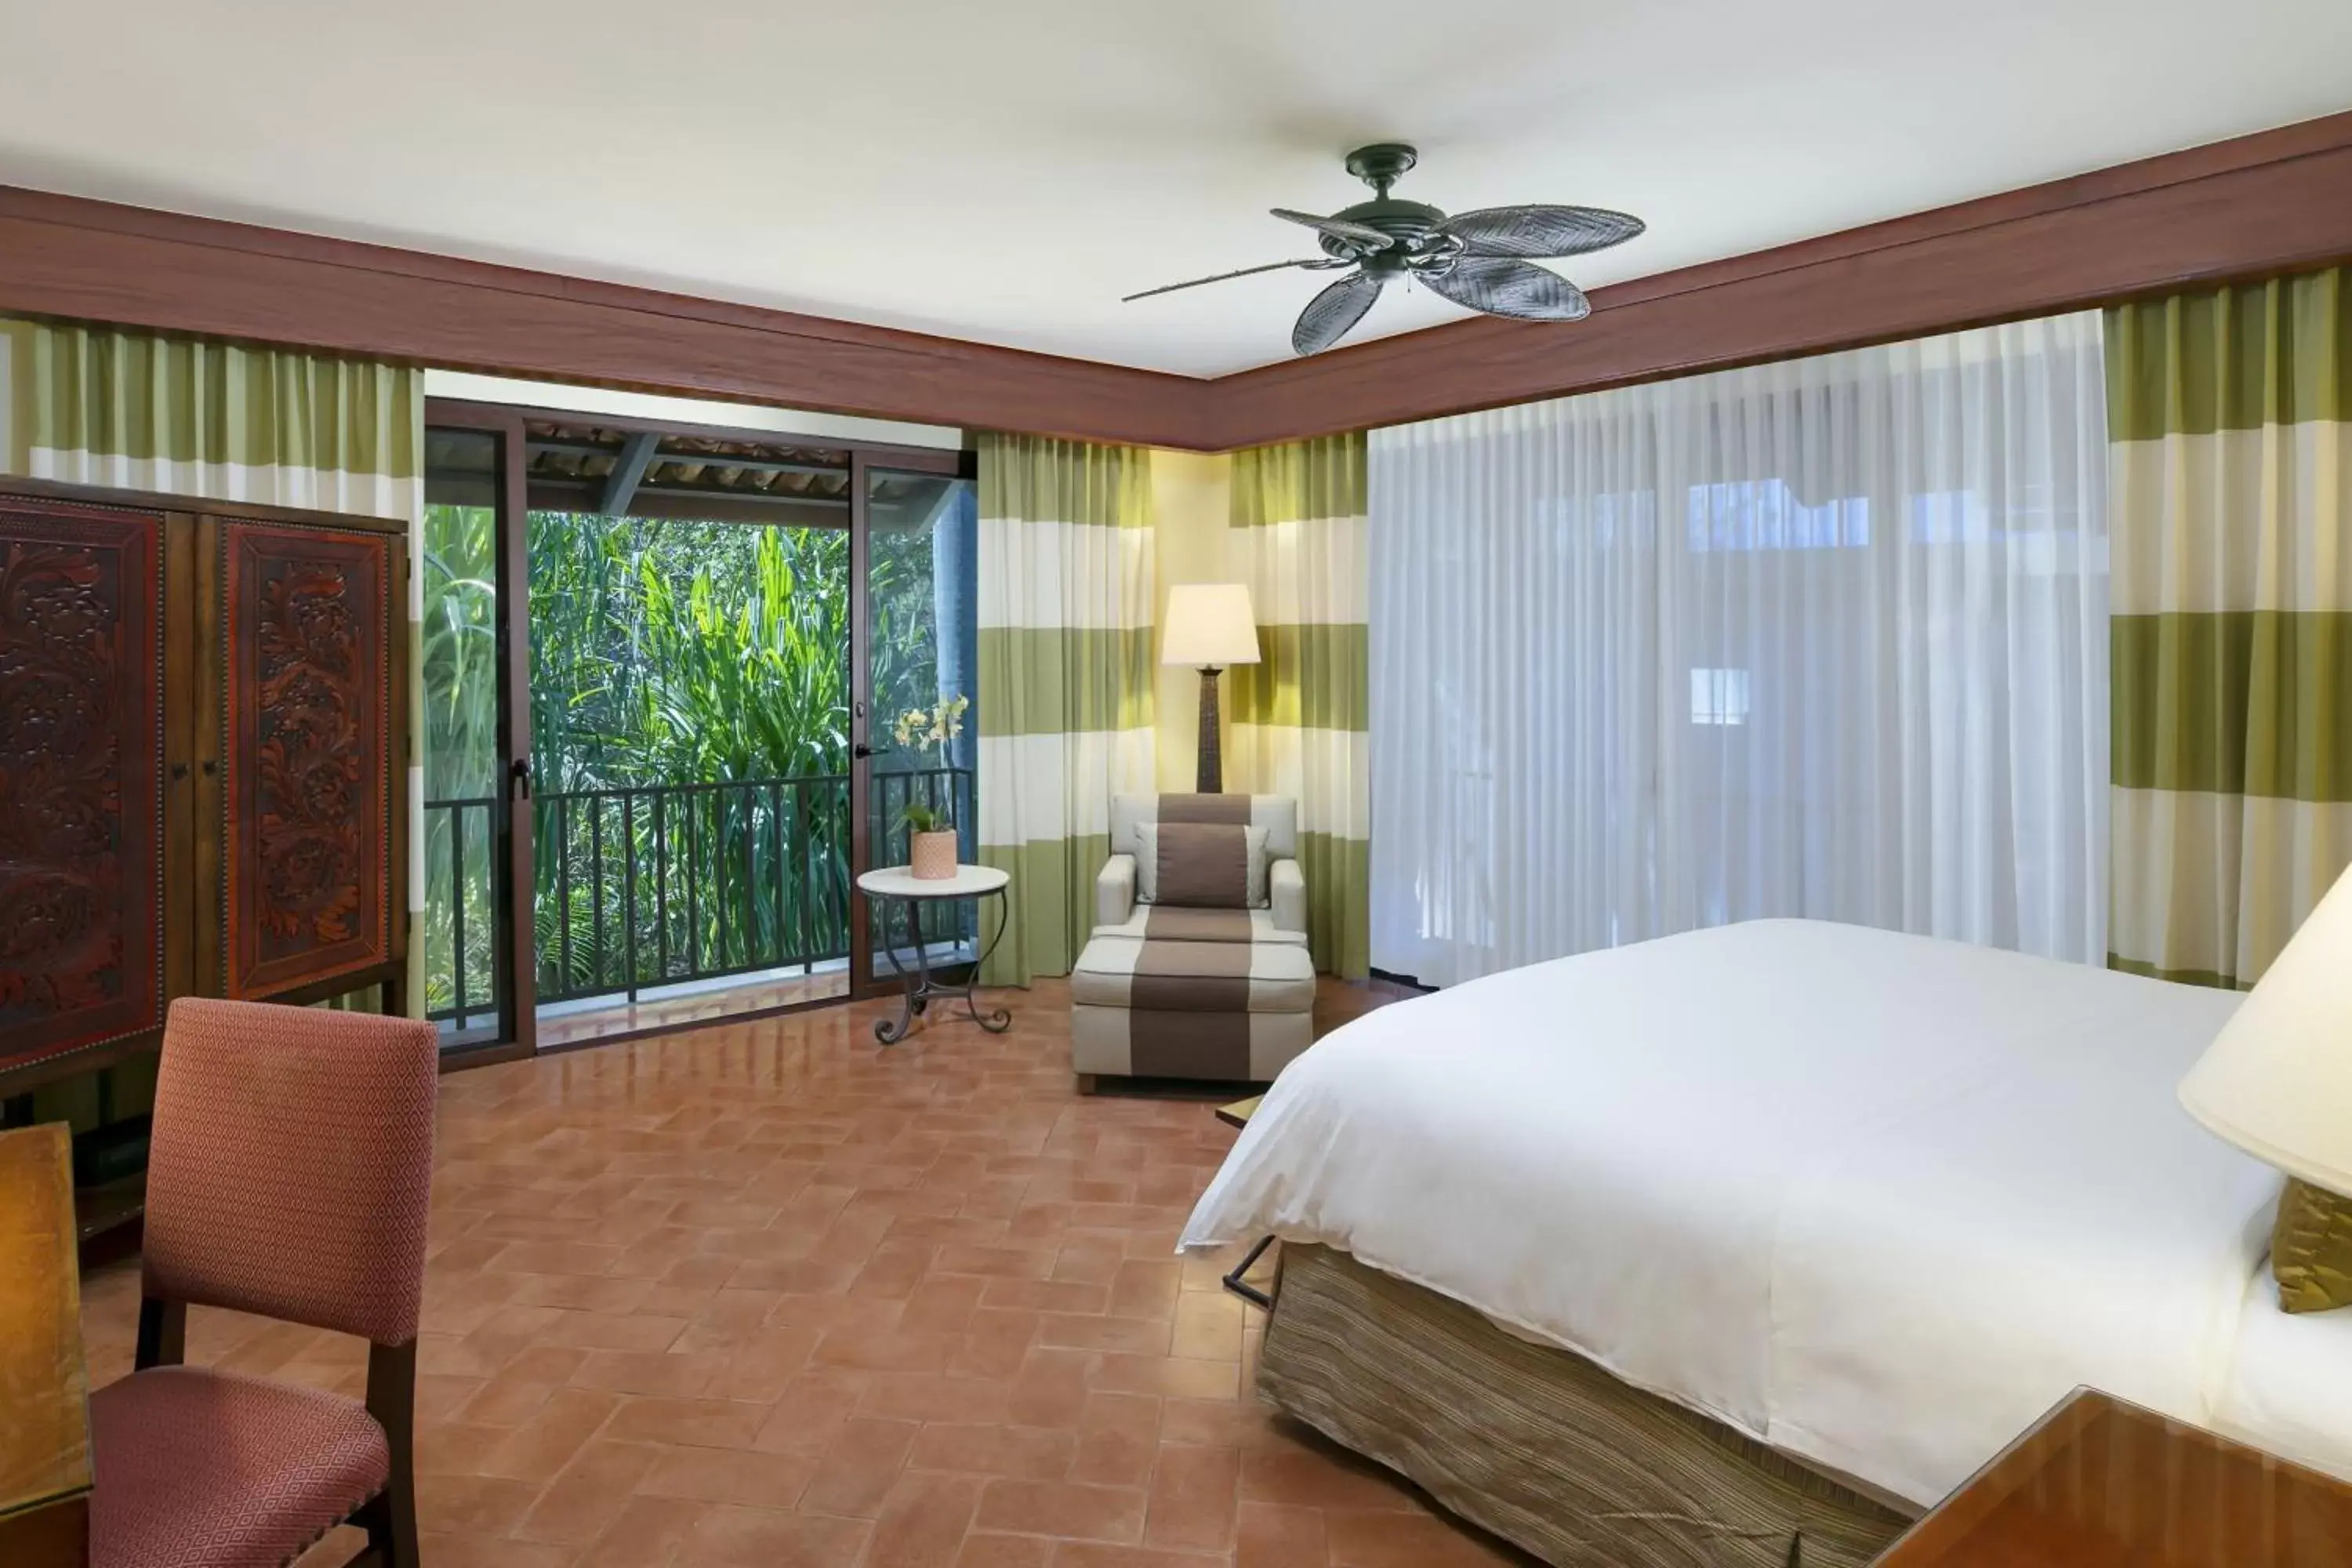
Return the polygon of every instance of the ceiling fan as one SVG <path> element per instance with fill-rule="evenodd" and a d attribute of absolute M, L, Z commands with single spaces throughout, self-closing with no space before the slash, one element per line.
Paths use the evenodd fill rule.
<path fill-rule="evenodd" d="M 1314 270 L 1355 269 L 1321 290 L 1306 307 L 1292 331 L 1293 349 L 1302 356 L 1329 348 L 1355 326 L 1390 281 L 1415 278 L 1449 300 L 1484 313 L 1535 321 L 1576 321 L 1590 314 L 1591 305 L 1581 289 L 1528 258 L 1565 258 L 1616 246 L 1644 232 L 1642 220 L 1622 213 L 1587 206 L 1535 205 L 1486 208 L 1452 216 L 1431 205 L 1391 197 L 1391 186 L 1417 163 L 1417 151 L 1405 143 L 1381 142 L 1347 154 L 1346 169 L 1372 186 L 1377 196 L 1327 217 L 1277 207 L 1272 216 L 1318 230 L 1324 256 L 1272 263 L 1146 290 L 1125 298 L 1129 301 L 1229 279 L 1295 268 Z"/>

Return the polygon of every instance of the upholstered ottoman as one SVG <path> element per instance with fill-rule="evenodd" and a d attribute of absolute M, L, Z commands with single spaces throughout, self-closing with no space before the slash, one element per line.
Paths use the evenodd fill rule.
<path fill-rule="evenodd" d="M 1247 927 L 1254 913 L 1275 937 L 1260 911 L 1142 910 L 1134 917 L 1135 935 L 1099 930 L 1082 952 L 1071 974 L 1073 1067 L 1084 1089 L 1097 1074 L 1267 1082 L 1312 1043 L 1316 975 L 1304 940 L 1186 940 L 1154 934 L 1144 927 L 1186 930 L 1194 922 L 1222 917 Z"/>

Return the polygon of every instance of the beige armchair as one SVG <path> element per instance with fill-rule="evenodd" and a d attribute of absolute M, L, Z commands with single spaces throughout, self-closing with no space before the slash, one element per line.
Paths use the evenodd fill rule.
<path fill-rule="evenodd" d="M 1100 1075 L 1264 1082 L 1311 1044 L 1315 978 L 1306 936 L 1306 881 L 1297 859 L 1297 805 L 1289 797 L 1233 795 L 1120 795 L 1111 803 L 1111 853 L 1096 879 L 1096 928 L 1072 973 L 1073 1065 L 1082 1089 L 1092 1089 Z M 1199 885 L 1164 844 L 1150 875 L 1140 861 L 1162 824 L 1204 824 L 1240 827 L 1262 836 L 1265 881 L 1261 896 L 1207 906 L 1145 896 L 1150 883 Z"/>

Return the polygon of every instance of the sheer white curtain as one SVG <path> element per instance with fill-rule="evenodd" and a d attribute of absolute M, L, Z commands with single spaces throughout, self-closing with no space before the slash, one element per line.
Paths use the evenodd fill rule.
<path fill-rule="evenodd" d="M 2105 434 L 2099 317 L 2083 313 L 1375 431 L 1370 438 L 1372 964 L 1440 984 L 1563 954 L 1733 920 L 1793 914 L 1926 932 L 2094 963 L 2104 955 L 2107 778 Z"/>

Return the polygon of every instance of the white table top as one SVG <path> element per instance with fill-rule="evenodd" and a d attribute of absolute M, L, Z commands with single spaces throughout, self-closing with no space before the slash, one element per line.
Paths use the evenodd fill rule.
<path fill-rule="evenodd" d="M 960 863 L 952 879 L 917 879 L 907 865 L 871 869 L 856 878 L 858 887 L 869 894 L 884 897 L 919 900 L 965 898 L 994 892 L 1007 886 L 1011 878 L 1005 869 Z"/>

